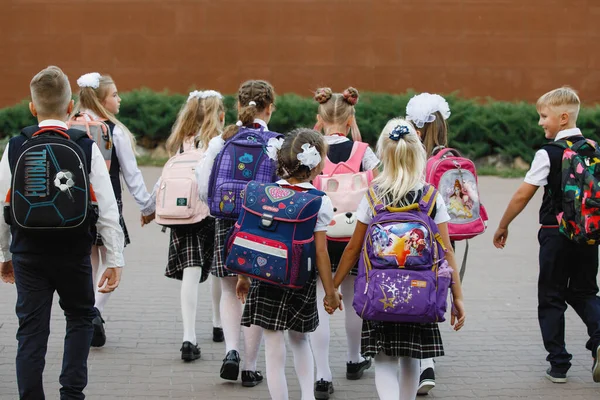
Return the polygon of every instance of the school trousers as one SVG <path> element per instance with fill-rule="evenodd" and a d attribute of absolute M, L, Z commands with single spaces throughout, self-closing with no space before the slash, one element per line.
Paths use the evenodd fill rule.
<path fill-rule="evenodd" d="M 18 347 L 16 361 L 17 381 L 20 399 L 35 400 L 45 399 L 42 383 L 42 379 L 50 327 L 51 310 L 54 292 L 58 293 L 60 306 L 64 312 L 66 323 L 62 369 L 59 380 L 61 385 L 60 400 L 84 399 L 83 390 L 87 384 L 87 361 L 93 333 L 92 319 L 96 316 L 91 264 L 89 256 L 68 258 L 20 254 L 13 254 L 13 263 L 17 293 L 16 313 L 19 323 L 17 334 Z"/>
<path fill-rule="evenodd" d="M 544 345 L 548 353 L 547 359 L 550 363 L 554 371 L 566 373 L 571 365 L 572 355 L 567 352 L 565 344 L 565 312 L 568 304 L 572 307 L 585 324 L 590 338 L 586 344 L 586 348 L 594 353 L 595 349 L 600 345 L 600 297 L 597 296 L 598 292 L 597 276 L 598 272 L 598 245 L 582 245 L 575 243 L 559 232 L 558 228 L 552 228 L 542 227 L 537 235 L 540 246 L 539 258 L 540 270 L 538 284 L 538 317 Z"/>

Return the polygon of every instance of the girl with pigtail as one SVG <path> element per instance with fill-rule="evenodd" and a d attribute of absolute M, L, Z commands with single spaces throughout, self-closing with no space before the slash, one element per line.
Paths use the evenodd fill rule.
<path fill-rule="evenodd" d="M 287 400 L 289 395 L 285 374 L 286 346 L 283 332 L 288 331 L 289 344 L 293 352 L 295 369 L 300 385 L 302 399 L 313 399 L 314 360 L 311 355 L 308 334 L 317 328 L 320 314 L 317 309 L 326 308 L 329 313 L 341 307 L 341 296 L 334 290 L 327 246 L 326 231 L 333 215 L 333 208 L 329 197 L 323 195 L 314 230 L 314 241 L 316 249 L 316 263 L 325 293 L 324 297 L 317 298 L 317 281 L 316 276 L 307 282 L 302 289 L 290 289 L 257 280 L 250 281 L 248 277 L 238 275 L 237 294 L 245 305 L 242 320 L 243 326 L 257 326 L 264 330 L 267 382 L 271 398 L 277 400 Z M 316 189 L 310 182 L 321 172 L 327 152 L 327 146 L 320 134 L 313 130 L 302 128 L 288 133 L 284 139 L 270 139 L 267 151 L 270 157 L 277 160 L 277 173 L 282 179 L 275 184 L 297 191 L 307 192 Z M 296 224 L 307 223 L 303 221 Z"/>
<path fill-rule="evenodd" d="M 207 280 L 211 268 L 214 250 L 214 218 L 208 216 L 192 226 L 171 227 L 168 260 L 165 276 L 182 281 L 181 292 L 181 307 L 183 326 L 183 341 L 181 349 L 181 358 L 185 361 L 192 361 L 200 358 L 201 352 L 198 346 L 195 327 L 198 295 L 198 284 Z M 222 133 L 225 114 L 222 94 L 213 90 L 191 92 L 186 102 L 179 112 L 171 133 L 165 145 L 171 157 L 177 153 L 198 152 L 200 156 L 205 152 L 211 139 Z M 213 341 L 220 342 L 224 341 L 219 308 L 221 292 L 220 282 L 211 281 L 213 321 Z M 161 181 L 160 179 L 155 186 L 153 194 L 154 201 Z M 142 216 L 144 226 L 146 222 Z"/>
<path fill-rule="evenodd" d="M 97 73 L 89 73 L 80 77 L 76 82 L 80 88 L 79 97 L 71 116 L 81 116 L 85 119 L 103 121 L 108 125 L 112 141 L 112 153 L 109 173 L 120 214 L 120 222 L 125 238 L 125 245 L 130 243 L 129 237 L 122 213 L 123 207 L 121 177 L 122 177 L 130 193 L 135 200 L 145 218 L 151 220 L 154 215 L 155 206 L 151 194 L 147 191 L 142 174 L 137 165 L 134 136 L 125 125 L 118 120 L 116 116 L 119 112 L 121 99 L 118 93 L 116 85 L 110 76 Z M 93 320 L 94 332 L 91 346 L 100 347 L 104 345 L 106 341 L 104 321 L 101 315 L 111 293 L 100 293 L 96 286 L 95 305 L 98 316 Z M 103 244 L 102 237 L 98 235 L 91 253 L 91 261 L 93 270 L 94 284 L 101 277 L 107 267 L 104 263 L 106 256 L 106 250 Z"/>
<path fill-rule="evenodd" d="M 315 129 L 322 130 L 324 135 L 323 139 L 328 145 L 327 162 L 335 164 L 348 161 L 356 152 L 363 151 L 360 163 L 360 171 L 372 171 L 376 176 L 379 160 L 372 150 L 366 145 L 360 148 L 361 137 L 355 117 L 355 107 L 359 98 L 359 91 L 353 87 L 349 87 L 341 93 L 335 93 L 329 88 L 320 88 L 315 92 L 314 99 L 318 103 L 317 122 Z M 347 343 L 346 375 L 347 379 L 356 380 L 361 378 L 364 371 L 370 367 L 371 360 L 362 356 L 360 352 L 361 331 L 362 321 L 352 308 L 352 304 L 354 296 L 354 280 L 357 274 L 357 266 L 355 266 L 341 288 L 345 310 L 345 323 Z M 329 362 L 329 351 L 330 335 L 329 316 L 324 309 L 319 308 L 319 315 L 320 325 L 311 335 L 311 345 L 316 363 L 316 372 L 315 395 L 316 399 L 328 399 L 330 394 L 334 391 L 332 380 L 332 374 Z M 335 272 L 342 254 L 348 241 L 327 240 L 327 244 L 331 262 L 332 271 Z M 318 298 L 323 298 L 325 294 L 320 276 L 317 281 L 317 292 Z M 352 141 L 347 137 L 351 131 Z M 339 206 L 333 203 L 333 207 Z"/>
<path fill-rule="evenodd" d="M 237 102 L 238 120 L 236 124 L 225 127 L 223 134 L 210 140 L 204 159 L 196 170 L 200 199 L 207 199 L 210 191 L 211 173 L 213 165 L 227 142 L 231 141 L 244 128 L 252 128 L 263 137 L 275 137 L 280 135 L 269 130 L 267 125 L 274 110 L 275 93 L 273 88 L 268 82 L 260 80 L 251 80 L 243 83 L 238 90 Z M 220 370 L 220 378 L 227 380 L 237 381 L 241 362 L 239 351 L 240 329 L 243 307 L 236 295 L 237 276 L 226 269 L 223 251 L 227 234 L 235 224 L 235 219 L 215 217 L 214 254 L 211 272 L 216 281 L 219 281 L 222 289 L 220 307 L 226 350 L 226 355 Z M 243 386 L 250 387 L 258 385 L 263 379 L 262 374 L 255 369 L 262 338 L 262 329 L 257 325 L 242 328 L 244 339 L 244 347 L 245 351 L 241 376 Z M 243 152 L 239 160 L 233 160 L 234 168 L 242 172 L 249 171 L 252 161 Z M 269 175 L 269 182 L 273 182 L 276 177 Z"/>

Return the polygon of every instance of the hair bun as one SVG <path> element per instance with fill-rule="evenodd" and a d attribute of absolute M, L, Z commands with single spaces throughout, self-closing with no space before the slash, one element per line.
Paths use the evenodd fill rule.
<path fill-rule="evenodd" d="M 345 101 L 354 106 L 358 103 L 359 94 L 358 90 L 352 87 L 348 87 L 342 94 L 344 98 Z"/>
<path fill-rule="evenodd" d="M 321 104 L 325 103 L 332 97 L 333 93 L 331 89 L 329 88 L 319 88 L 315 93 L 314 97 L 315 101 L 316 101 Z"/>

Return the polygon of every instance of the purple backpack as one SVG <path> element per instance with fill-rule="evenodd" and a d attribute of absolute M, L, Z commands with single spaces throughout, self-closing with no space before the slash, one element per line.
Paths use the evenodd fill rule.
<path fill-rule="evenodd" d="M 283 136 L 278 133 L 266 130 L 262 127 L 257 129 L 246 127 L 240 127 L 239 132 L 226 142 L 223 148 L 216 157 L 210 177 L 208 195 L 208 204 L 211 216 L 223 219 L 236 220 L 241 212 L 245 186 L 251 181 L 270 183 L 277 180 L 275 163 L 268 156 L 265 151 L 269 139 Z"/>
<path fill-rule="evenodd" d="M 445 251 L 439 231 L 431 215 L 435 207 L 437 191 L 433 186 L 425 185 L 418 202 L 402 208 L 386 207 L 376 197 L 372 187 L 366 195 L 374 217 L 368 228 L 358 269 L 358 274 L 355 283 L 354 309 L 362 319 L 378 321 L 424 323 L 443 322 L 446 310 L 448 290 L 451 282 L 450 274 L 439 274 L 445 255 Z"/>

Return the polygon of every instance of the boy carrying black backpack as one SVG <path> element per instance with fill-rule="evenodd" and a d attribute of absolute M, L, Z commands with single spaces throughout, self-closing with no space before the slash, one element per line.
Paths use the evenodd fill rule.
<path fill-rule="evenodd" d="M 38 120 L 38 125 L 25 128 L 21 133 L 10 140 L 0 163 L 0 193 L 7 193 L 4 205 L 4 220 L 0 219 L 0 276 L 4 282 L 16 284 L 18 294 L 16 308 L 19 324 L 17 333 L 18 347 L 16 360 L 17 380 L 20 398 L 44 399 L 42 380 L 48 338 L 53 293 L 57 292 L 67 321 L 60 389 L 60 399 L 84 399 L 83 390 L 87 383 L 87 360 L 93 332 L 92 319 L 96 317 L 90 253 L 93 240 L 92 229 L 94 223 L 105 240 L 108 268 L 100 281 L 101 292 L 111 292 L 118 286 L 123 264 L 123 233 L 120 227 L 118 210 L 105 162 L 96 144 L 82 130 L 68 130 L 65 122 L 73 107 L 68 77 L 57 67 L 51 66 L 38 73 L 30 82 L 31 96 L 30 110 Z"/>

